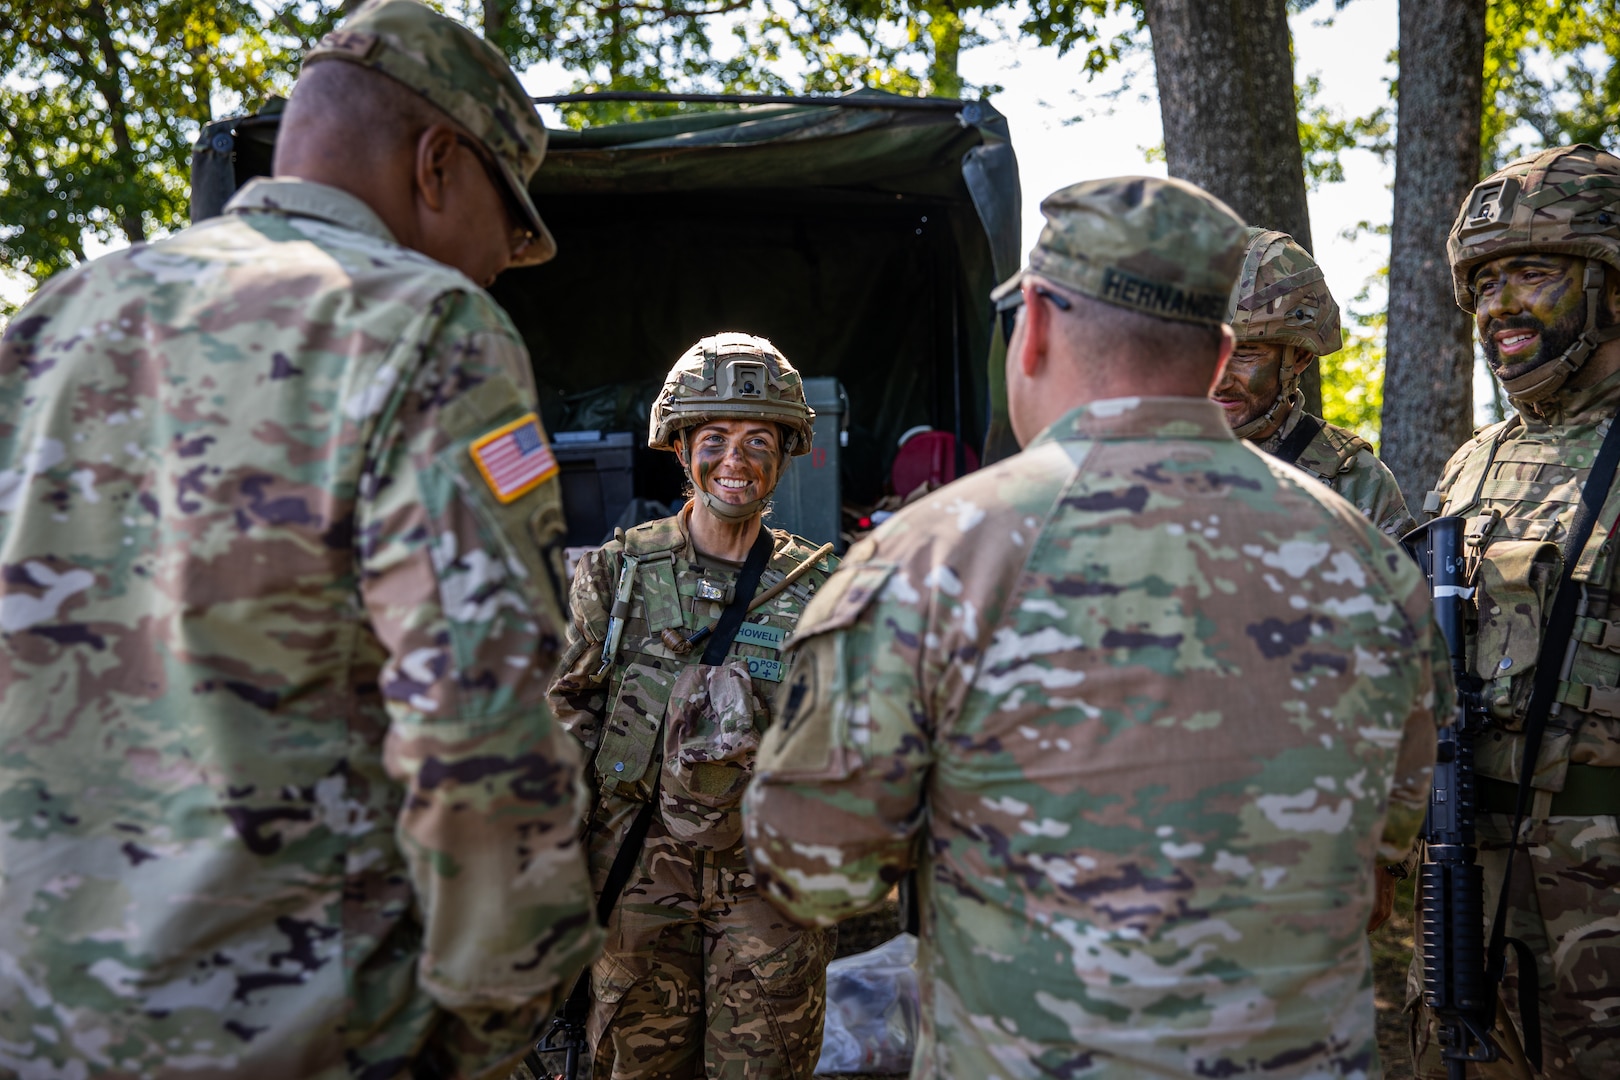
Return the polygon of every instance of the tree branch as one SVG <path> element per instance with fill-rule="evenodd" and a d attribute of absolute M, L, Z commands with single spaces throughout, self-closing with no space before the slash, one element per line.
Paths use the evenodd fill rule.
<path fill-rule="evenodd" d="M 124 71 L 116 43 L 112 37 L 109 17 L 102 0 L 90 0 L 88 10 L 92 20 L 91 28 L 104 62 L 94 68 L 94 79 L 107 105 L 115 147 L 115 157 L 125 176 L 134 177 L 140 168 L 129 131 L 128 118 L 124 97 Z M 146 240 L 140 208 L 125 205 L 119 219 L 120 227 L 132 243 Z"/>

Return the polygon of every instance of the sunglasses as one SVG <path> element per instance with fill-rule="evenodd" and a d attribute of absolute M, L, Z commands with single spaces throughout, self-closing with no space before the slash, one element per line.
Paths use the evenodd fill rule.
<path fill-rule="evenodd" d="M 535 230 L 528 224 L 528 213 L 518 202 L 500 169 L 488 155 L 484 147 L 470 138 L 457 134 L 456 141 L 465 148 L 480 162 L 488 178 L 500 196 L 510 225 L 509 248 L 514 258 L 520 255 L 537 237 Z"/>
<path fill-rule="evenodd" d="M 1025 295 L 1021 286 L 1002 298 L 994 304 L 994 312 L 1000 319 L 1004 343 L 1009 343 L 1015 326 L 1018 312 L 1025 305 Z M 1047 300 L 1060 310 L 1069 311 L 1073 306 L 1070 300 L 1040 285 L 1034 285 L 1031 290 L 1038 296 Z"/>

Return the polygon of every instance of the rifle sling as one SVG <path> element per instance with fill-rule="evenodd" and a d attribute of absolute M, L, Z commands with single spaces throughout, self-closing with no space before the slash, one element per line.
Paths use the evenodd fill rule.
<path fill-rule="evenodd" d="M 1620 412 L 1611 418 L 1609 428 L 1581 492 L 1580 501 L 1564 547 L 1562 572 L 1536 662 L 1536 668 L 1525 716 L 1524 743 L 1508 857 L 1487 948 L 1487 981 L 1499 985 L 1506 963 L 1506 915 L 1514 858 L 1531 796 L 1532 782 L 1550 709 L 1557 699 L 1558 686 L 1577 615 L 1581 586 L 1574 578 L 1574 569 L 1590 537 L 1620 464 Z M 1524 967 L 1521 959 L 1519 1006 L 1524 1028 L 1526 1057 L 1539 1069 L 1541 1060 L 1539 1024 L 1529 1023 L 1537 1011 L 1535 1001 L 1526 1006 L 1527 991 L 1533 996 L 1538 982 L 1534 965 Z"/>
<path fill-rule="evenodd" d="M 748 612 L 749 605 L 757 590 L 763 572 L 774 550 L 774 542 L 768 529 L 761 525 L 758 535 L 739 573 L 732 602 L 724 609 L 710 637 L 701 661 L 704 666 L 715 666 L 723 662 Z M 654 781 L 650 795 L 637 814 L 616 854 L 597 904 L 596 913 L 598 924 L 606 926 L 639 858 L 660 798 L 661 769 Z M 582 1026 L 588 1016 L 590 996 L 590 972 L 588 967 L 578 978 L 560 1014 L 564 1021 Z"/>
<path fill-rule="evenodd" d="M 1288 465 L 1295 465 L 1305 450 L 1324 428 L 1324 422 L 1306 413 L 1295 428 L 1272 456 Z"/>

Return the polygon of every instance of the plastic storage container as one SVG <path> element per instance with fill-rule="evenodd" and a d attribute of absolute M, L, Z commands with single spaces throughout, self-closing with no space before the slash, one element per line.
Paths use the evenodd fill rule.
<path fill-rule="evenodd" d="M 844 440 L 847 399 L 839 380 L 831 377 L 811 377 L 803 380 L 807 400 L 816 415 L 813 445 L 809 455 L 792 458 L 773 497 L 773 510 L 766 522 L 771 526 L 797 534 L 816 544 L 834 542 L 842 550 L 840 539 L 842 487 L 840 473 Z"/>
<path fill-rule="evenodd" d="M 567 521 L 566 546 L 596 546 L 611 538 L 611 529 L 633 496 L 633 470 L 634 436 L 628 432 L 557 432 L 553 437 L 553 450 L 560 466 L 563 505 Z"/>

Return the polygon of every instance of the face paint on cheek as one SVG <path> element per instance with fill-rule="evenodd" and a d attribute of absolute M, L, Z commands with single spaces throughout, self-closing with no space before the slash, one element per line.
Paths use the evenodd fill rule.
<path fill-rule="evenodd" d="M 777 451 L 751 446 L 743 447 L 742 455 L 756 474 L 762 493 L 774 490 L 781 467 L 781 456 Z"/>
<path fill-rule="evenodd" d="M 711 491 L 711 479 L 725 457 L 725 449 L 701 446 L 693 451 L 693 469 L 694 481 L 701 491 Z"/>

